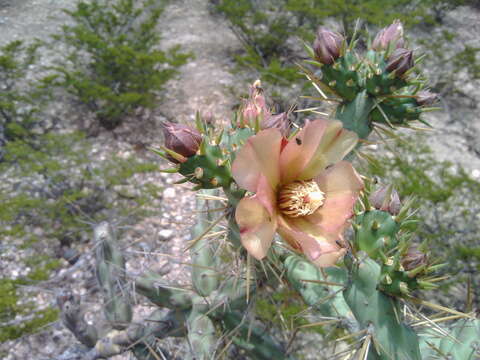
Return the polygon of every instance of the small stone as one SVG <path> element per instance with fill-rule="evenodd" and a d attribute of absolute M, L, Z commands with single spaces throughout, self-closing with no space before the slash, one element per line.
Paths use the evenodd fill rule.
<path fill-rule="evenodd" d="M 158 238 L 163 241 L 170 239 L 173 235 L 173 230 L 169 229 L 163 229 L 158 232 Z"/>
<path fill-rule="evenodd" d="M 176 196 L 176 192 L 174 188 L 166 188 L 163 193 L 164 198 L 174 198 Z"/>

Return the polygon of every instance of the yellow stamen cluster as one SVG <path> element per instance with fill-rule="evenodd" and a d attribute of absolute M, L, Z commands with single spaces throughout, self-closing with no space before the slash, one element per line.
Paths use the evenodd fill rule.
<path fill-rule="evenodd" d="M 290 217 L 298 217 L 312 214 L 323 205 L 324 199 L 324 193 L 319 188 L 317 183 L 312 180 L 307 181 L 295 181 L 282 187 L 278 196 L 278 206 L 282 213 Z"/>

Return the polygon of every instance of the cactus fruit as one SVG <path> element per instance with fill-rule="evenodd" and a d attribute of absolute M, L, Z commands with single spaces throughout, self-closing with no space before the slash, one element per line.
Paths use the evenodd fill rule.
<path fill-rule="evenodd" d="M 211 189 L 219 187 L 229 187 L 232 181 L 230 170 L 224 155 L 220 146 L 208 144 L 206 139 L 204 139 L 200 147 L 200 153 L 190 157 L 184 162 L 180 164 L 178 172 L 184 176 L 189 181 L 205 189 Z"/>
<path fill-rule="evenodd" d="M 384 259 L 385 255 L 384 254 L 398 245 L 397 235 L 400 229 L 400 225 L 390 213 L 378 210 L 370 210 L 356 216 L 354 222 L 355 237 L 354 238 L 354 244 L 357 249 L 366 252 L 372 259 Z"/>
<path fill-rule="evenodd" d="M 357 70 L 359 65 L 358 59 L 351 51 L 347 51 L 344 55 L 338 58 L 333 64 L 329 64 L 322 66 L 322 80 L 334 93 L 348 101 L 353 101 L 357 95 L 361 91 L 359 74 Z"/>

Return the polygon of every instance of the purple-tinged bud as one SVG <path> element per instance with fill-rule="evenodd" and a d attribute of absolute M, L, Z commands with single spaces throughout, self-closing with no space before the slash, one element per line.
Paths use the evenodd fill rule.
<path fill-rule="evenodd" d="M 168 149 L 186 158 L 190 157 L 196 154 L 197 150 L 198 150 L 202 140 L 201 134 L 195 129 L 185 125 L 168 122 L 163 122 L 162 124 L 165 141 L 164 146 Z M 173 162 L 178 163 L 179 161 L 169 156 L 169 159 Z"/>
<path fill-rule="evenodd" d="M 423 90 L 425 91 L 419 91 L 415 97 L 416 101 L 419 106 L 429 106 L 435 103 L 438 99 L 438 94 L 429 91 Z"/>
<path fill-rule="evenodd" d="M 318 30 L 316 38 L 313 45 L 313 48 L 315 55 L 316 60 L 323 64 L 331 64 L 337 59 L 341 56 L 342 46 L 344 41 L 344 37 L 340 34 L 321 27 Z"/>
<path fill-rule="evenodd" d="M 417 268 L 423 265 L 427 265 L 428 263 L 428 259 L 427 254 L 426 254 L 421 251 L 415 246 L 411 246 L 407 251 L 407 254 L 401 259 L 401 263 L 403 267 L 406 271 L 409 271 Z"/>
<path fill-rule="evenodd" d="M 414 65 L 413 51 L 408 49 L 398 48 L 390 55 L 387 61 L 387 65 L 386 70 L 389 72 L 395 72 L 395 75 L 400 76 L 413 67 Z"/>
<path fill-rule="evenodd" d="M 369 199 L 371 204 L 375 209 L 387 212 L 393 215 L 398 215 L 402 206 L 400 200 L 399 196 L 396 190 L 390 185 L 383 185 L 371 194 Z"/>
<path fill-rule="evenodd" d="M 403 31 L 403 26 L 399 20 L 395 20 L 392 24 L 386 27 L 379 31 L 372 43 L 372 49 L 379 51 L 383 50 L 387 50 L 392 43 L 396 48 L 401 48 L 404 46 Z"/>
<path fill-rule="evenodd" d="M 285 112 L 275 115 L 271 115 L 265 118 L 264 119 L 261 125 L 261 129 L 275 128 L 279 130 L 281 132 L 282 136 L 287 137 L 289 133 L 290 127 L 290 123 L 288 119 L 288 114 Z"/>

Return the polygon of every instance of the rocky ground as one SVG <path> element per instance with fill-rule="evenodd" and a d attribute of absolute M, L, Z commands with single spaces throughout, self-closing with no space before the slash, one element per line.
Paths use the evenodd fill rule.
<path fill-rule="evenodd" d="M 232 107 L 237 101 L 231 94 L 231 87 L 246 86 L 240 77 L 231 73 L 232 61 L 228 54 L 240 48 L 240 44 L 223 20 L 210 14 L 207 0 L 175 0 L 167 7 L 159 27 L 164 39 L 162 46 L 168 47 L 179 43 L 184 50 L 192 52 L 195 57 L 182 68 L 179 77 L 170 83 L 166 99 L 155 113 L 149 114 L 150 121 L 141 127 L 125 125 L 113 133 L 101 132 L 97 138 L 92 140 L 97 151 L 92 160 L 109 153 L 128 154 L 134 151 L 132 144 L 139 143 L 154 145 L 161 142 L 160 120 L 175 119 L 181 122 L 191 122 L 196 111 L 213 116 L 216 121 L 222 122 L 229 119 Z M 195 197 L 187 185 L 173 186 L 176 176 L 165 174 L 153 180 L 164 187 L 163 195 L 157 206 L 158 216 L 150 217 L 124 231 L 122 237 L 128 257 L 128 273 L 133 277 L 149 267 L 162 268 L 169 280 L 188 282 L 188 257 L 183 250 L 192 221 Z M 462 164 L 476 177 L 480 177 L 480 148 L 477 140 L 480 133 L 480 127 L 475 108 L 479 98 L 478 83 L 469 81 L 460 73 L 455 83 L 467 98 L 460 93 L 442 102 L 447 111 L 431 116 L 431 123 L 437 127 L 431 144 L 439 158 Z M 59 9 L 73 6 L 74 0 L 0 0 L 0 45 L 14 39 L 47 38 L 59 28 L 66 18 Z M 92 264 L 92 243 L 87 243 L 81 248 L 83 255 L 74 267 L 64 266 L 48 283 L 30 291 L 41 308 L 54 303 L 54 292 L 68 284 L 91 304 L 90 320 L 94 321 L 98 315 L 98 296 L 94 293 L 90 295 L 94 272 L 86 271 Z M 38 334 L 0 344 L 0 351 L 9 351 L 6 360 L 43 360 L 59 354 L 70 344 L 75 341 L 69 332 L 58 322 Z M 461 33 L 465 41 L 475 41 L 474 35 L 480 32 L 480 13 L 460 9 L 448 16 L 446 26 L 463 29 Z M 0 258 L 2 275 L 10 276 L 23 273 L 15 263 L 18 259 L 13 255 Z M 149 307 L 138 304 L 135 320 L 140 320 Z M 171 343 L 170 349 L 182 356 L 182 349 Z M 69 113 L 72 109 L 58 108 L 60 112 Z M 127 359 L 129 355 L 121 355 L 114 359 Z"/>

